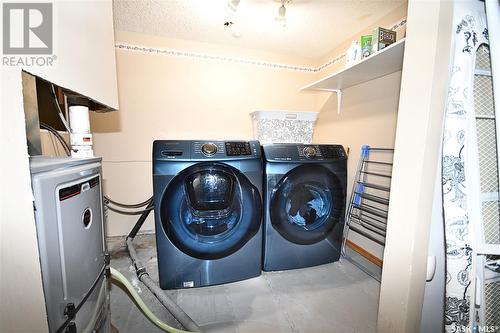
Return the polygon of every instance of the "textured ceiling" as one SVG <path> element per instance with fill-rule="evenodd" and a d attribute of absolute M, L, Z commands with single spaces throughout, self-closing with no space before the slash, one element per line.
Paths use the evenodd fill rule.
<path fill-rule="evenodd" d="M 315 59 L 323 56 L 351 35 L 372 24 L 402 4 L 406 0 L 293 0 L 287 7 L 287 23 L 285 27 L 279 25 L 275 19 L 281 2 L 274 0 L 242 0 L 235 15 L 227 6 L 227 0 L 113 0 L 115 30 L 135 32 L 172 38 L 212 43 L 216 43 Z M 223 25 L 227 21 L 233 21 L 234 25 L 228 28 Z M 234 32 L 242 33 L 240 38 L 233 37 Z"/>

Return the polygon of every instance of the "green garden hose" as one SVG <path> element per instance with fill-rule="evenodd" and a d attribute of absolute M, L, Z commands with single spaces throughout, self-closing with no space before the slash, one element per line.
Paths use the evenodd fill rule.
<path fill-rule="evenodd" d="M 161 329 L 166 332 L 173 333 L 193 333 L 195 332 L 181 330 L 173 327 L 165 323 L 158 318 L 146 305 L 134 288 L 126 278 L 119 272 L 115 268 L 110 267 L 111 277 L 114 283 L 118 282 L 125 287 L 128 291 L 131 298 L 133 298 L 145 316 L 154 324 Z"/>

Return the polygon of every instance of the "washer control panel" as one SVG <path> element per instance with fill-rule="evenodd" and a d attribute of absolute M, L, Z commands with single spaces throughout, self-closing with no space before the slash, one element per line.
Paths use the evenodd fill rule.
<path fill-rule="evenodd" d="M 199 158 L 211 158 L 217 156 L 224 156 L 224 146 L 223 142 L 211 141 L 196 141 L 192 142 L 191 153 L 192 157 Z"/>
<path fill-rule="evenodd" d="M 153 144 L 153 158 L 163 160 L 222 160 L 245 159 L 260 158 L 261 154 L 260 145 L 258 141 L 201 141 L 179 140 L 156 140 Z"/>
<path fill-rule="evenodd" d="M 250 142 L 226 142 L 225 145 L 226 152 L 227 156 L 237 156 L 248 155 L 252 155 L 252 151 L 251 147 Z"/>

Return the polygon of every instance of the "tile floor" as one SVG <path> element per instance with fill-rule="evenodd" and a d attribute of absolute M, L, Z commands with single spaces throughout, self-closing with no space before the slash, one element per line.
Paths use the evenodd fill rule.
<path fill-rule="evenodd" d="M 259 332 L 375 332 L 380 284 L 346 259 L 340 262 L 304 269 L 289 271 L 264 273 L 259 277 L 235 283 L 202 288 L 166 291 L 200 326 L 204 332 L 234 332 L 238 333 Z M 112 321 L 121 333 L 148 332 L 162 332 L 143 316 L 120 288 L 113 286 L 111 293 L 111 303 Z M 137 279 L 123 242 L 123 238 L 115 238 L 110 240 L 108 247 L 112 256 L 111 265 L 123 273 L 132 283 L 141 296 L 159 318 L 175 326 L 181 328 L 149 291 Z M 134 241 L 140 259 L 147 269 L 152 279 L 158 281 L 155 241 L 153 235 L 139 235 Z M 376 274 L 380 273 L 377 268 L 365 263 Z"/>

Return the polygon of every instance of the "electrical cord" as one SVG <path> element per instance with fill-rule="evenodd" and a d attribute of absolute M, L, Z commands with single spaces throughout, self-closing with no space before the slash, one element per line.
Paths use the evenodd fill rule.
<path fill-rule="evenodd" d="M 116 213 L 127 215 L 140 215 L 150 211 L 154 209 L 153 204 L 152 206 L 153 200 L 153 196 L 146 200 L 140 203 L 136 204 L 125 204 L 112 200 L 108 196 L 104 195 L 104 204 L 106 208 Z M 141 208 L 146 206 L 144 209 L 136 211 L 133 210 L 129 211 L 123 210 L 119 208 L 113 207 L 113 205 L 123 208 L 128 209 Z"/>
<path fill-rule="evenodd" d="M 99 312 L 103 310 L 99 307 L 103 302 L 106 295 L 106 284 L 103 280 L 103 282 L 99 291 L 98 296 L 96 303 L 97 306 L 96 306 L 92 312 L 91 318 L 88 322 L 87 326 L 83 329 L 82 333 L 91 333 L 95 332 L 95 328 L 99 313 Z"/>
<path fill-rule="evenodd" d="M 147 205 L 153 198 L 154 197 L 151 197 L 144 201 L 140 203 L 136 204 L 126 204 L 115 201 L 108 197 L 109 196 L 104 195 L 104 197 L 107 202 L 119 207 L 126 208 L 139 208 Z"/>
<path fill-rule="evenodd" d="M 61 145 L 65 147 L 69 150 L 71 150 L 71 148 L 69 144 L 59 132 L 59 131 L 50 125 L 47 124 L 43 122 L 40 122 L 40 126 L 45 129 L 50 131 L 55 134 L 56 138 L 60 141 Z"/>
<path fill-rule="evenodd" d="M 58 140 L 62 146 L 65 151 L 65 152 L 69 157 L 71 154 L 71 149 L 69 145 L 64 139 L 62 136 L 56 129 L 49 125 L 42 122 L 40 122 L 40 127 L 47 130 L 48 131 L 54 135 Z"/>
<path fill-rule="evenodd" d="M 142 213 L 131 230 L 128 235 L 126 239 L 134 239 L 134 238 L 137 234 L 145 221 L 151 212 L 151 210 L 147 210 L 149 208 L 153 208 L 154 206 L 154 202 L 152 199 L 146 208 L 146 210 L 143 214 Z"/>
<path fill-rule="evenodd" d="M 97 277 L 92 284 L 90 288 L 84 295 L 84 296 L 79 302 L 74 309 L 74 314 L 76 315 L 85 304 L 88 299 L 91 295 L 97 286 L 102 277 L 105 275 L 106 269 L 106 265 L 103 265 L 101 270 Z M 68 324 L 74 319 L 72 317 L 68 315 L 64 323 L 54 332 L 57 333 L 67 332 L 67 328 Z"/>
<path fill-rule="evenodd" d="M 71 133 L 70 128 L 65 118 L 61 109 L 56 95 L 55 88 L 54 84 L 51 84 L 52 95 L 54 103 L 58 112 L 59 117 L 61 120 L 68 133 Z"/>
<path fill-rule="evenodd" d="M 120 214 L 127 215 L 140 215 L 146 212 L 150 211 L 154 209 L 154 207 L 149 207 L 143 210 L 137 211 L 124 211 L 113 207 L 108 205 L 106 205 L 107 208 L 112 211 Z"/>

